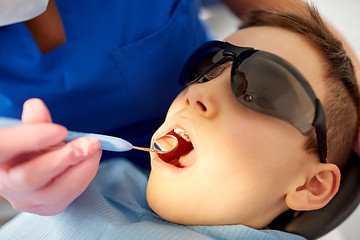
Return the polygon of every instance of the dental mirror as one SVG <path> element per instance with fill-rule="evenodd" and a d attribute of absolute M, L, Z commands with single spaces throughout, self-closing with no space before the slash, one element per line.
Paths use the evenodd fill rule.
<path fill-rule="evenodd" d="M 132 149 L 140 150 L 142 151 L 155 152 L 159 154 L 166 154 L 171 152 L 175 150 L 178 146 L 178 140 L 175 136 L 167 134 L 157 139 L 152 141 L 151 146 L 150 148 L 146 148 L 134 146 L 132 146 Z"/>

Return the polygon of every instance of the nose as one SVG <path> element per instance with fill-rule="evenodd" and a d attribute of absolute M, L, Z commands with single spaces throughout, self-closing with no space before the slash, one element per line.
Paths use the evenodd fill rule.
<path fill-rule="evenodd" d="M 219 109 L 220 105 L 217 99 L 217 95 L 215 85 L 214 87 L 211 81 L 206 83 L 196 83 L 188 87 L 185 97 L 186 103 L 189 107 L 197 113 L 204 117 L 209 119 L 215 117 L 219 113 Z"/>

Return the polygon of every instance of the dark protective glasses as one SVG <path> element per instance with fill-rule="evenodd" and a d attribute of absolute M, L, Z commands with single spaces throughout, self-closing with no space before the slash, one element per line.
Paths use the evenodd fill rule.
<path fill-rule="evenodd" d="M 299 130 L 302 134 L 306 136 L 310 134 L 315 127 L 319 155 L 321 163 L 326 163 L 327 152 L 326 129 L 326 121 L 324 112 L 321 104 L 309 84 L 305 79 L 300 72 L 295 69 L 289 62 L 275 55 L 268 52 L 246 47 L 238 47 L 227 42 L 217 41 L 211 41 L 206 43 L 196 50 L 190 57 L 185 64 L 180 76 L 180 82 L 185 87 L 194 83 L 203 83 L 211 80 L 221 75 L 225 68 L 231 66 L 231 86 L 233 94 L 240 103 L 253 110 L 285 121 L 289 123 Z"/>

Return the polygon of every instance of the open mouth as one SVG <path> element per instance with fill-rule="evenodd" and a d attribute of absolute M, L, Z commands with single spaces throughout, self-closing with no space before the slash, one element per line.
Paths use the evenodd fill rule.
<path fill-rule="evenodd" d="M 178 146 L 172 151 L 168 153 L 158 154 L 159 158 L 163 161 L 167 163 L 175 166 L 179 168 L 183 168 L 191 166 L 194 163 L 195 159 L 187 155 L 194 149 L 190 139 L 188 135 L 185 130 L 178 128 L 173 129 L 175 130 L 170 131 L 167 135 L 175 136 L 178 142 Z"/>

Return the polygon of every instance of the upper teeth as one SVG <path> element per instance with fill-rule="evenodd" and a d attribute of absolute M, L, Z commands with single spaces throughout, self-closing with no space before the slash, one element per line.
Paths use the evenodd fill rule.
<path fill-rule="evenodd" d="M 185 141 L 190 142 L 190 139 L 187 133 L 182 129 L 177 128 L 173 130 L 175 131 L 174 132 L 178 135 L 182 137 Z"/>

